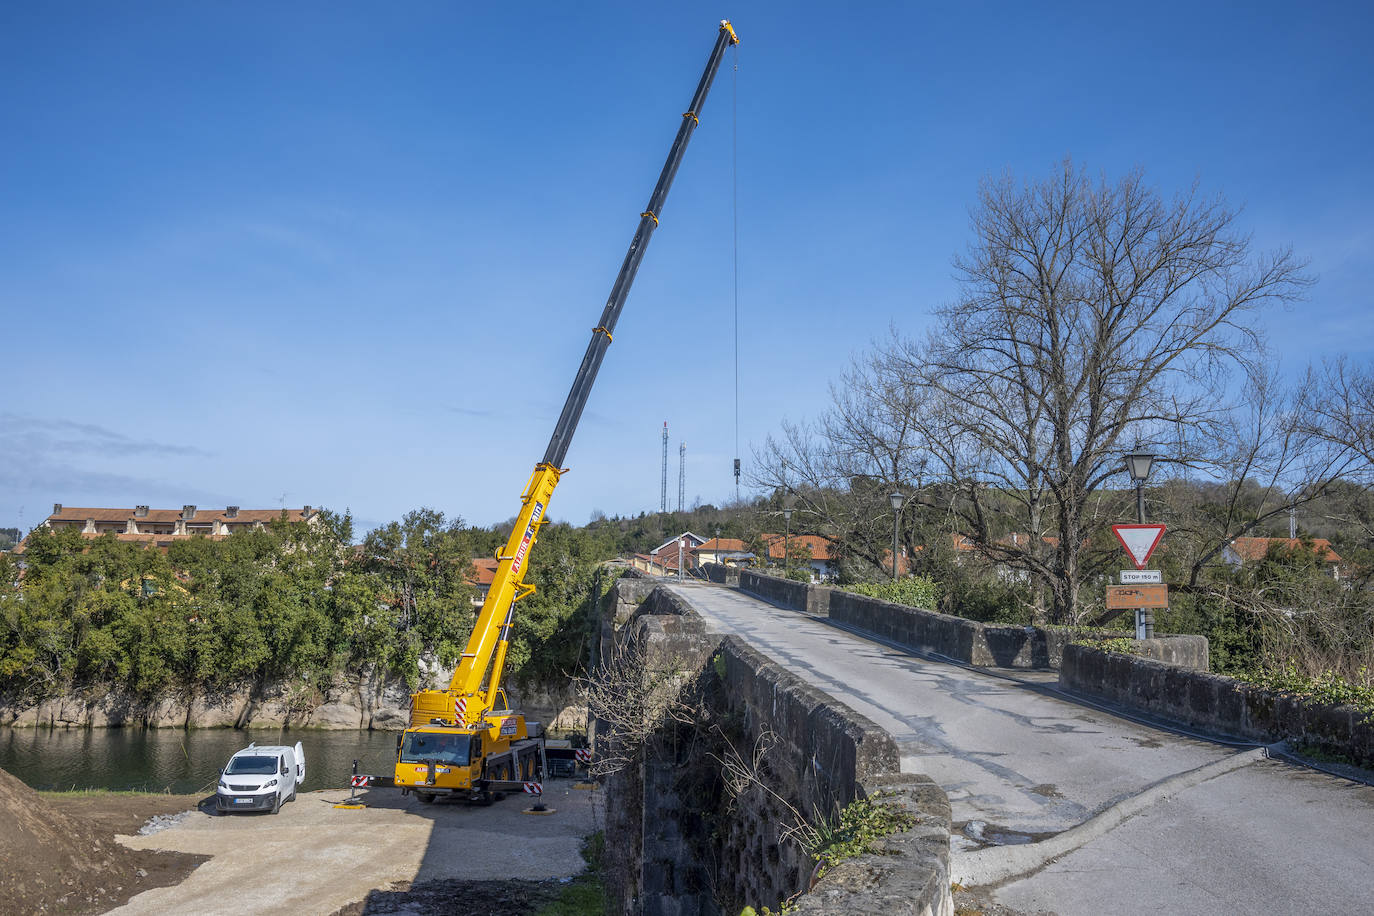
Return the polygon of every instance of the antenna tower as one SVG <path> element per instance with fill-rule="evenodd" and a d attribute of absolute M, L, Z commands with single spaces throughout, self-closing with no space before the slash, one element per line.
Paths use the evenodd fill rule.
<path fill-rule="evenodd" d="M 681 442 L 679 450 L 679 469 L 678 490 L 677 511 L 682 514 L 683 510 L 685 489 L 685 442 Z"/>
<path fill-rule="evenodd" d="M 661 502 L 660 513 L 666 513 L 667 509 L 668 475 L 668 447 L 669 433 L 667 420 L 663 424 L 662 439 L 662 461 L 661 484 Z"/>

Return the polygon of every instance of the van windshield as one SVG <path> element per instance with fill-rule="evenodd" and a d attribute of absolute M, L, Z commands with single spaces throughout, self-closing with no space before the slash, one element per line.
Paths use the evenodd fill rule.
<path fill-rule="evenodd" d="M 470 763 L 470 736 L 465 734 L 445 734 L 413 732 L 406 735 L 400 754 L 400 762 L 421 763 L 433 760 L 438 763 L 443 763 L 466 766 Z"/>
<path fill-rule="evenodd" d="M 274 774 L 277 769 L 277 758 L 269 756 L 234 756 L 225 771 L 228 775 L 267 775 Z"/>

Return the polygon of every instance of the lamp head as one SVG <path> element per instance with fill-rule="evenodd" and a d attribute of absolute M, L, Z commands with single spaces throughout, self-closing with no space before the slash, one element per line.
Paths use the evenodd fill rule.
<path fill-rule="evenodd" d="M 1151 453 L 1137 451 L 1126 454 L 1124 458 L 1128 472 L 1133 481 L 1142 482 L 1148 479 L 1151 472 L 1152 464 L 1156 456 Z"/>
<path fill-rule="evenodd" d="M 904 495 L 899 491 L 894 490 L 888 496 L 891 507 L 895 511 L 900 511 L 904 502 Z"/>

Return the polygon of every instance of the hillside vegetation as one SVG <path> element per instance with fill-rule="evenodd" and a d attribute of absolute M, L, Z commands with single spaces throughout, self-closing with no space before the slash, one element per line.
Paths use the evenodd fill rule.
<path fill-rule="evenodd" d="M 500 530 L 467 527 L 432 510 L 419 510 L 367 534 L 360 545 L 352 545 L 351 519 L 326 512 L 320 525 L 282 520 L 220 540 L 197 538 L 175 543 L 165 553 L 105 536 L 90 541 L 73 530 L 36 529 L 27 539 L 22 577 L 15 557 L 0 557 L 0 690 L 13 700 L 38 700 L 93 686 L 121 688 L 146 696 L 184 687 L 203 688 L 290 678 L 323 686 L 338 675 L 378 668 L 415 685 L 422 658 L 452 666 L 460 655 L 476 616 L 469 579 L 472 557 L 492 555 L 501 539 Z M 536 680 L 555 678 L 575 669 L 585 654 L 587 623 L 594 604 L 598 564 L 614 554 L 611 538 L 553 523 L 543 529 L 526 578 L 538 591 L 520 604 L 508 659 L 513 676 Z"/>

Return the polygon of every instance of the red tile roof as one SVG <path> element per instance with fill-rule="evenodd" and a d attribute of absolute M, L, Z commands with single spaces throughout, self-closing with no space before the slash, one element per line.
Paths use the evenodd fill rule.
<path fill-rule="evenodd" d="M 466 580 L 471 584 L 490 588 L 500 562 L 496 558 L 477 558 L 472 561 L 474 571 Z"/>
<path fill-rule="evenodd" d="M 97 508 L 63 506 L 60 512 L 54 512 L 47 520 L 70 523 L 83 522 L 91 518 L 97 522 L 123 522 L 131 518 L 137 523 L 149 523 L 172 524 L 181 519 L 183 509 L 149 509 L 146 515 L 136 516 L 133 508 Z M 232 525 L 259 522 L 265 523 L 281 517 L 284 511 L 289 521 L 302 521 L 308 517 L 303 509 L 240 509 L 235 516 L 228 516 L 225 509 L 209 509 L 197 508 L 194 516 L 188 520 L 191 524 L 209 523 L 218 520 Z"/>
<path fill-rule="evenodd" d="M 729 551 L 745 553 L 750 552 L 747 544 L 742 539 L 726 538 L 712 538 L 694 549 L 701 552 L 725 552 Z"/>
<path fill-rule="evenodd" d="M 766 545 L 769 559 L 782 559 L 789 547 L 796 552 L 803 547 L 810 548 L 811 559 L 818 561 L 828 561 L 832 560 L 831 547 L 832 542 L 823 536 L 799 534 L 787 536 L 783 534 L 765 533 L 760 536 Z"/>
<path fill-rule="evenodd" d="M 1281 544 L 1291 549 L 1297 548 L 1305 543 L 1303 539 L 1256 537 L 1242 537 L 1233 539 L 1229 545 L 1242 562 L 1250 562 L 1262 559 L 1266 556 L 1270 547 L 1275 544 Z M 1309 542 L 1314 553 L 1325 562 L 1332 564 L 1340 564 L 1343 560 L 1332 548 L 1329 540 L 1324 538 L 1312 538 Z"/>

